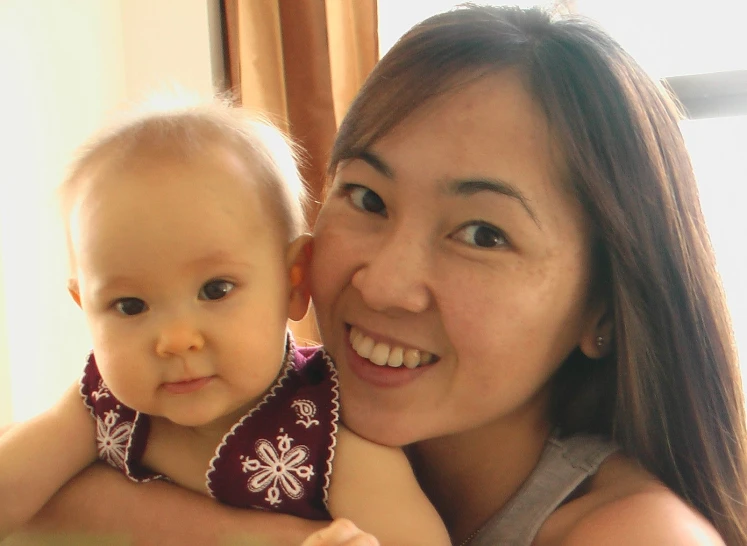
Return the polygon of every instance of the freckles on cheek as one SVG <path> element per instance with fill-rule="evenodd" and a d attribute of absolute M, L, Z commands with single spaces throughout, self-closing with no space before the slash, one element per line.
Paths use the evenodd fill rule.
<path fill-rule="evenodd" d="M 360 254 L 353 246 L 348 237 L 325 232 L 323 238 L 315 242 L 311 268 L 311 295 L 314 300 L 319 299 L 340 288 L 345 276 L 353 273 L 350 271 L 354 257 Z"/>
<path fill-rule="evenodd" d="M 508 351 L 521 348 L 521 339 L 535 335 L 537 327 L 546 321 L 546 317 L 553 313 L 556 288 L 545 270 L 530 271 L 524 268 L 502 278 L 492 279 L 482 282 L 464 282 L 457 286 L 450 287 L 450 293 L 461 295 L 449 302 L 448 309 L 443 303 L 441 309 L 442 319 L 452 342 L 461 345 L 463 350 L 472 353 L 492 342 L 498 343 Z"/>

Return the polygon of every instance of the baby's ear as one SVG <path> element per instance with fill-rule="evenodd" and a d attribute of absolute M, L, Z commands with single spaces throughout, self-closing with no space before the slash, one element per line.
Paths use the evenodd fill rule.
<path fill-rule="evenodd" d="M 289 319 L 299 322 L 307 313 L 310 300 L 310 285 L 309 276 L 313 245 L 312 236 L 304 234 L 293 241 L 289 246 L 286 257 L 290 285 L 289 310 Z"/>
<path fill-rule="evenodd" d="M 80 293 L 79 288 L 78 280 L 74 278 L 69 278 L 67 285 L 68 291 L 72 298 L 79 307 L 81 307 Z"/>

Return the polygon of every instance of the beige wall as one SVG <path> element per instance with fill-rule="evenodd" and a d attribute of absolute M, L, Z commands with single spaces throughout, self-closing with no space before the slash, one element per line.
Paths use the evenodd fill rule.
<path fill-rule="evenodd" d="M 209 12 L 217 3 L 210 0 L 1 0 L 0 5 L 0 120 L 0 256 L 0 424 L 31 417 L 47 407 L 78 375 L 89 344 L 81 314 L 65 293 L 66 269 L 53 189 L 63 175 L 74 148 L 118 109 L 155 91 L 178 86 L 207 96 L 212 92 L 211 40 Z"/>
<path fill-rule="evenodd" d="M 212 94 L 211 45 L 209 23 L 209 11 L 218 3 L 202 0 L 120 0 L 122 7 L 122 23 L 124 43 L 124 69 L 126 76 L 126 90 L 128 99 L 136 101 L 156 91 L 167 90 L 176 86 L 205 95 Z"/>

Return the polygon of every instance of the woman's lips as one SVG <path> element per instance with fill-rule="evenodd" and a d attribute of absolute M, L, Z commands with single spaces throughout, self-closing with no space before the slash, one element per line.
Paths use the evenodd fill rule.
<path fill-rule="evenodd" d="M 161 388 L 172 394 L 187 394 L 195 392 L 203 388 L 213 380 L 214 376 L 206 377 L 182 381 L 176 382 L 163 383 Z"/>

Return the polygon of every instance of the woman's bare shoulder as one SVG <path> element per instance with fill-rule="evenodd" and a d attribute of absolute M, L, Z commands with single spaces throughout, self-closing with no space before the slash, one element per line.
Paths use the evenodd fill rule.
<path fill-rule="evenodd" d="M 724 542 L 709 522 L 670 491 L 662 486 L 658 489 L 632 494 L 599 506 L 577 522 L 563 541 L 560 546 L 588 546 L 602 544 L 613 546 L 628 546 L 646 544 L 689 546 L 724 546 Z"/>
<path fill-rule="evenodd" d="M 548 521 L 537 541 L 541 546 L 587 546 L 603 544 L 610 546 L 629 546 L 645 544 L 688 546 L 724 546 L 724 542 L 710 523 L 703 516 L 636 463 L 621 455 L 615 455 L 601 467 L 584 494 L 560 508 Z"/>

